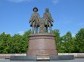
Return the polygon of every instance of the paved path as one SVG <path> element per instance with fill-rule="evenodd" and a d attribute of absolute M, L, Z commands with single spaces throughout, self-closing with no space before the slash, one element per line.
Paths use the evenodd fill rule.
<path fill-rule="evenodd" d="M 11 61 L 8 59 L 0 59 L 0 62 L 84 62 L 84 58 L 77 58 L 73 60 L 65 60 L 53 61 Z"/>

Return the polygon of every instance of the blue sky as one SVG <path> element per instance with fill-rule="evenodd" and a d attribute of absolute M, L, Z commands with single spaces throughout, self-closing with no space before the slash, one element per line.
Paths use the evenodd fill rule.
<path fill-rule="evenodd" d="M 26 31 L 30 29 L 29 22 L 29 20 L 31 16 L 32 12 L 32 8 L 34 7 L 38 7 L 40 16 L 42 17 L 42 16 L 44 12 L 45 8 L 49 8 L 52 16 L 54 20 L 54 21 L 53 25 L 54 23 L 53 29 L 58 29 L 60 30 L 60 34 L 63 35 L 67 32 L 69 31 L 74 35 L 81 29 L 79 28 L 84 28 L 84 0 L 0 0 L 0 33 L 5 32 L 9 34 L 13 34 L 11 35 L 19 33 L 21 34 Z"/>

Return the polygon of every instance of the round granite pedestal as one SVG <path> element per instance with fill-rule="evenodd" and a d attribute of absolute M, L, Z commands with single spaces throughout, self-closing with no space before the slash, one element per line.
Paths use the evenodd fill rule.
<path fill-rule="evenodd" d="M 27 52 L 27 56 L 11 56 L 10 59 L 11 61 L 15 60 L 13 61 L 51 61 L 64 60 L 73 60 L 74 58 L 74 56 L 72 55 L 61 55 L 59 56 L 56 49 L 55 36 L 52 34 L 32 34 L 34 35 L 30 35 L 29 41 L 29 45 L 28 43 L 29 47 Z"/>
<path fill-rule="evenodd" d="M 27 52 L 27 56 L 32 56 L 41 57 L 45 56 L 43 57 L 47 56 L 45 57 L 56 55 L 57 57 L 58 54 L 56 49 L 55 36 L 52 34 L 32 34 L 31 36 L 30 34 L 29 41 L 29 45 L 28 43 L 29 47 Z"/>

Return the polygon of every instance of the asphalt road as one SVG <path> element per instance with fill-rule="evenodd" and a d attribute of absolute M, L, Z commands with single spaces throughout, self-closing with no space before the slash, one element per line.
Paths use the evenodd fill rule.
<path fill-rule="evenodd" d="M 73 60 L 64 60 L 52 61 L 11 61 L 8 59 L 0 59 L 0 62 L 84 62 L 84 58 L 77 58 Z"/>

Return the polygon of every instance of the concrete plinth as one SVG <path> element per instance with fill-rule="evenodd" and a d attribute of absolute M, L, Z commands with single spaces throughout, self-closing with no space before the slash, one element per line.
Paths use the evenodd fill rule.
<path fill-rule="evenodd" d="M 11 56 L 10 59 L 12 61 L 52 61 L 65 60 L 74 60 L 75 59 L 73 55 L 61 55 L 59 56 L 55 56 L 45 57 L 41 57 L 29 56 Z"/>
<path fill-rule="evenodd" d="M 41 56 L 39 57 L 44 56 L 49 56 L 56 55 L 57 57 L 58 54 L 56 49 L 55 36 L 52 34 L 34 34 L 30 35 L 29 41 L 29 45 L 28 43 L 29 47 L 27 52 L 27 56 Z"/>

